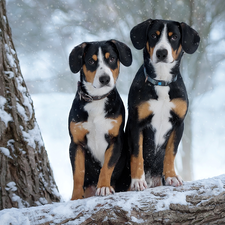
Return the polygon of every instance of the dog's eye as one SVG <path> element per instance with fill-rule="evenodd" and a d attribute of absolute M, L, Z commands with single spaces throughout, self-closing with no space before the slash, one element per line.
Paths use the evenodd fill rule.
<path fill-rule="evenodd" d="M 152 34 L 151 36 L 154 40 L 155 38 L 156 40 L 157 36 L 156 34 Z"/>
<path fill-rule="evenodd" d="M 88 62 L 91 66 L 92 65 L 94 64 L 94 60 L 93 59 L 89 59 Z"/>
<path fill-rule="evenodd" d="M 109 60 L 110 63 L 112 63 L 116 60 L 115 59 L 114 57 L 110 57 Z"/>
<path fill-rule="evenodd" d="M 173 34 L 175 35 L 172 35 L 171 39 L 174 40 L 178 39 L 177 38 L 177 35 Z"/>

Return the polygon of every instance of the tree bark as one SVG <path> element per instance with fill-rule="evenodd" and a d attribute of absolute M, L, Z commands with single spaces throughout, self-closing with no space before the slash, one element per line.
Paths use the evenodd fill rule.
<path fill-rule="evenodd" d="M 193 224 L 206 224 L 210 225 L 219 224 L 225 224 L 225 175 L 209 179 L 192 182 L 185 182 L 183 186 L 175 188 L 166 186 L 146 189 L 145 191 L 139 192 L 116 193 L 107 197 L 93 197 L 81 200 L 70 201 L 65 203 L 60 203 L 20 210 L 10 209 L 9 211 L 3 210 L 0 214 L 3 218 L 11 215 L 7 222 L 15 221 L 19 217 L 21 222 L 16 225 L 23 225 L 25 221 L 38 225 L 61 224 L 75 224 L 84 225 L 93 224 L 98 225 L 127 224 L 167 224 L 169 225 L 174 224 L 178 225 Z"/>
<path fill-rule="evenodd" d="M 5 208 L 16 207 L 25 207 L 49 203 L 60 200 L 58 191 L 48 159 L 48 158 L 35 117 L 32 100 L 31 99 L 21 73 L 19 62 L 12 39 L 11 30 L 8 23 L 5 0 L 1 0 L 0 5 L 0 210 Z"/>

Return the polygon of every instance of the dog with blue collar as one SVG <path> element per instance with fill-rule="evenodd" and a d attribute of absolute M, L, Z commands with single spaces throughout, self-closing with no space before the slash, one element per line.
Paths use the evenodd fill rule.
<path fill-rule="evenodd" d="M 182 178 L 175 173 L 174 162 L 180 140 L 182 136 L 184 127 L 184 119 L 188 110 L 188 98 L 185 86 L 180 71 L 180 64 L 183 53 L 193 54 L 199 46 L 200 38 L 197 32 L 192 28 L 186 24 L 173 21 L 159 20 L 148 19 L 134 27 L 131 31 L 130 36 L 133 44 L 136 49 L 143 49 L 144 57 L 144 62 L 137 73 L 130 88 L 128 99 L 128 120 L 126 130 L 127 143 L 130 151 L 131 181 L 130 189 L 138 191 L 146 189 L 148 187 L 152 187 L 164 185 L 179 186 L 183 183 Z"/>

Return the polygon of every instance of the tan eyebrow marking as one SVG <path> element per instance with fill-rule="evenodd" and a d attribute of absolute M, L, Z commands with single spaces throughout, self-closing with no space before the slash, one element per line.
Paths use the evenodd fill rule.
<path fill-rule="evenodd" d="M 93 59 L 96 61 L 97 61 L 97 55 L 93 55 L 92 58 Z"/>
<path fill-rule="evenodd" d="M 108 59 L 110 55 L 110 53 L 108 52 L 106 53 L 105 54 L 105 58 Z"/>

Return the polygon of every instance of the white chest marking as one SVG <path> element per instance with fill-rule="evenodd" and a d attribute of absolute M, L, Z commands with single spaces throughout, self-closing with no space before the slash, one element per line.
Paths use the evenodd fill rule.
<path fill-rule="evenodd" d="M 153 116 L 151 124 L 155 132 L 155 139 L 156 151 L 159 146 L 161 146 L 165 141 L 165 136 L 170 129 L 172 128 L 172 124 L 169 120 L 171 116 L 170 111 L 175 106 L 170 100 L 168 92 L 169 92 L 169 87 L 167 86 L 162 86 L 164 87 L 159 86 L 155 86 L 155 90 L 156 90 L 158 96 L 158 100 L 149 100 L 150 107 L 149 109 L 153 112 Z"/>
<path fill-rule="evenodd" d="M 104 98 L 104 99 L 92 102 L 87 104 L 84 108 L 88 113 L 88 121 L 83 123 L 83 127 L 89 131 L 87 135 L 87 144 L 93 155 L 98 161 L 100 161 L 101 165 L 103 165 L 105 152 L 107 148 L 108 144 L 105 138 L 105 134 L 107 134 L 109 130 L 113 128 L 112 122 L 116 120 L 105 118 L 106 113 L 104 109 L 105 103 L 107 100 L 107 98 Z"/>

